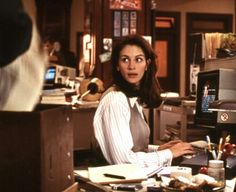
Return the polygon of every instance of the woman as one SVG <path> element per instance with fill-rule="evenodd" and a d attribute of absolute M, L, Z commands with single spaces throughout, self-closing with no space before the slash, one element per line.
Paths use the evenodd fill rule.
<path fill-rule="evenodd" d="M 101 99 L 94 118 L 94 126 L 95 136 L 99 144 L 105 158 L 110 164 L 129 163 L 137 163 L 143 166 L 160 165 L 158 166 L 170 165 L 173 158 L 175 158 L 185 154 L 194 153 L 193 149 L 190 144 L 179 141 L 172 141 L 161 146 L 149 145 L 149 139 L 150 131 L 148 126 L 144 119 L 142 108 L 144 106 L 151 108 L 159 106 L 161 102 L 160 95 L 160 89 L 155 75 L 157 70 L 156 65 L 156 56 L 149 43 L 139 35 L 132 35 L 126 37 L 118 44 L 114 47 L 111 58 L 113 69 L 114 85 L 105 92 Z"/>

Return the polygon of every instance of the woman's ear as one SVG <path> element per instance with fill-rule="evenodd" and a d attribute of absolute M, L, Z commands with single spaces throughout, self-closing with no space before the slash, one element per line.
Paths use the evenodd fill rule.
<path fill-rule="evenodd" d="M 116 67 L 117 71 L 120 71 L 119 66 Z"/>
<path fill-rule="evenodd" d="M 150 63 L 151 63 L 151 59 L 147 59 L 146 62 L 146 66 L 145 70 L 147 70 Z"/>

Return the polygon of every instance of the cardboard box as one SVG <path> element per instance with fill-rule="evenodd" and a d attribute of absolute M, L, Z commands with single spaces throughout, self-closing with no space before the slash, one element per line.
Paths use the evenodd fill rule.
<path fill-rule="evenodd" d="M 50 105 L 40 105 L 32 112 L 12 112 L 0 111 L 0 191 L 49 192 L 57 192 L 65 190 L 74 183 L 73 168 L 73 127 L 72 112 L 70 108 L 65 106 L 61 107 Z"/>

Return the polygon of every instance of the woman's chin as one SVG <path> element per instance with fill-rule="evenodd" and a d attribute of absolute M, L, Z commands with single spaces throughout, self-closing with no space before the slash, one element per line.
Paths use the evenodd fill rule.
<path fill-rule="evenodd" d="M 136 80 L 132 79 L 126 80 L 129 81 L 127 82 L 133 85 L 139 85 L 140 82 Z"/>

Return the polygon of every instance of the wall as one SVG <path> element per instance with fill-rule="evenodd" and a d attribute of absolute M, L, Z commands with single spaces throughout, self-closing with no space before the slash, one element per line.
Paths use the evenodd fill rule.
<path fill-rule="evenodd" d="M 212 0 L 158 0 L 157 3 L 157 10 L 164 11 L 176 11 L 181 12 L 181 41 L 180 50 L 185 50 L 186 48 L 186 39 L 185 41 L 186 33 L 186 17 L 185 17 L 187 12 L 210 13 L 222 13 L 231 14 L 235 15 L 235 0 L 216 0 L 218 1 Z M 184 96 L 185 88 L 185 67 L 186 53 L 185 51 L 181 51 L 180 60 L 180 95 Z"/>
<path fill-rule="evenodd" d="M 71 21 L 70 38 L 70 50 L 76 53 L 76 33 L 79 32 L 83 32 L 84 28 L 84 1 L 82 0 L 72 0 L 71 11 L 71 18 L 70 23 Z"/>
<path fill-rule="evenodd" d="M 176 11 L 181 12 L 181 50 L 185 50 L 186 48 L 185 40 L 186 34 L 186 18 L 185 16 L 187 12 L 191 12 L 214 13 L 224 13 L 231 14 L 235 15 L 235 0 L 216 0 L 218 1 L 212 0 L 157 0 L 157 10 L 164 11 Z M 76 54 L 76 32 L 82 32 L 84 28 L 84 0 L 72 0 L 71 13 L 71 18 L 70 41 L 70 49 Z M 184 97 L 185 87 L 185 65 L 186 55 L 185 51 L 182 51 L 180 57 L 180 95 Z M 107 30 L 102 31 L 106 32 Z"/>
<path fill-rule="evenodd" d="M 90 10 L 91 16 L 91 28 L 92 44 L 91 59 L 91 67 L 95 66 L 93 73 L 93 76 L 100 78 L 104 82 L 104 86 L 107 87 L 110 85 L 112 77 L 110 61 L 103 63 L 102 64 L 98 56 L 106 52 L 103 49 L 103 38 L 112 38 L 113 40 L 113 45 L 121 39 L 119 37 L 113 38 L 113 12 L 109 7 L 109 0 L 87 0 L 92 6 Z M 151 1 L 142 1 L 142 10 L 137 11 L 138 22 L 137 27 L 137 33 L 144 35 L 150 35 L 150 29 L 151 13 L 150 9 Z"/>

